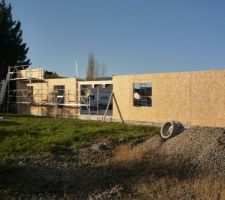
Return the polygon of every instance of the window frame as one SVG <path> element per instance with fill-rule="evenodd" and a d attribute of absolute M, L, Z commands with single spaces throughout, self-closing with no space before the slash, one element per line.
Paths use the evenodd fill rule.
<path fill-rule="evenodd" d="M 152 91 L 153 85 L 152 87 L 152 82 L 136 82 L 138 83 L 133 83 L 133 106 L 136 107 L 152 107 Z"/>

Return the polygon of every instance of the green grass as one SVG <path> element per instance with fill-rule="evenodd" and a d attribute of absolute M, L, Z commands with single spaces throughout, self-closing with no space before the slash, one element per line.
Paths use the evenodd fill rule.
<path fill-rule="evenodd" d="M 3 159 L 9 156 L 20 155 L 25 155 L 47 153 L 51 153 L 68 150 L 74 152 L 79 148 L 99 140 L 106 138 L 111 138 L 120 141 L 126 141 L 133 138 L 142 136 L 151 136 L 159 133 L 159 128 L 149 126 L 133 125 L 124 125 L 120 123 L 104 123 L 93 121 L 88 121 L 73 119 L 61 119 L 47 118 L 13 115 L 6 115 L 4 120 L 0 121 L 0 158 Z"/>

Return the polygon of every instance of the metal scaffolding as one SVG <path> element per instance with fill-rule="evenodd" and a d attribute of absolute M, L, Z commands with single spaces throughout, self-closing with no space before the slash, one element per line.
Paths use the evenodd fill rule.
<path fill-rule="evenodd" d="M 62 107 L 74 108 L 76 109 L 82 107 L 82 106 L 89 107 L 89 104 L 79 103 L 77 101 L 77 91 L 75 86 L 68 90 L 64 89 L 53 88 L 49 88 L 47 79 L 45 79 L 44 75 L 45 73 L 43 68 L 37 68 L 33 69 L 29 66 L 24 65 L 20 66 L 14 66 L 8 68 L 7 81 L 7 86 L 5 90 L 1 89 L 2 98 L 7 97 L 6 104 L 3 105 L 4 108 L 3 109 L 4 111 L 9 112 L 9 108 L 13 105 L 14 109 L 20 108 L 24 105 L 31 108 L 35 106 L 38 110 L 37 115 L 43 115 L 40 111 L 40 107 L 53 107 L 55 111 L 55 116 L 57 112 L 56 113 L 57 108 Z"/>
<path fill-rule="evenodd" d="M 45 72 L 43 68 L 31 68 L 31 66 L 23 65 L 21 66 L 17 66 L 9 67 L 6 79 L 2 81 L 0 95 L 0 104 L 2 99 L 3 107 L 3 111 L 6 111 L 7 113 L 13 109 L 15 113 L 16 111 L 24 109 L 25 114 L 32 114 L 31 109 L 35 108 L 36 112 L 35 115 L 44 116 L 43 110 L 50 109 L 51 115 L 57 117 L 59 110 L 63 108 L 67 109 L 69 114 L 73 109 L 73 116 L 68 117 L 73 117 L 81 114 L 90 116 L 91 115 L 103 115 L 104 113 L 102 110 L 100 113 L 100 102 L 99 98 L 101 97 L 99 87 L 105 88 L 105 85 L 112 85 L 112 81 L 78 81 L 74 78 L 75 79 L 74 86 L 70 86 L 68 90 L 60 84 L 49 87 L 49 79 L 45 79 Z M 26 108 L 28 111 L 28 113 L 25 112 Z M 5 97 L 5 103 L 3 103 Z M 104 103 L 108 105 L 108 102 Z M 94 100 L 93 98 L 98 98 Z"/>

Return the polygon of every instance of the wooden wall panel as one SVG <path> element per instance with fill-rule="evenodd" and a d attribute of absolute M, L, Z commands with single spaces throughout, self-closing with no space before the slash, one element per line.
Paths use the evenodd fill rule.
<path fill-rule="evenodd" d="M 117 96 L 118 103 L 121 108 L 121 113 L 125 120 L 130 121 L 163 123 L 172 120 L 176 120 L 181 122 L 186 125 L 215 126 L 225 126 L 225 70 L 219 70 L 215 71 L 187 72 L 156 74 L 133 75 L 127 76 L 113 76 L 114 92 Z M 152 107 L 137 107 L 133 106 L 133 83 L 147 83 L 152 82 Z M 119 116 L 117 111 L 113 109 L 113 119 L 118 120 Z"/>
<path fill-rule="evenodd" d="M 54 86 L 57 85 L 64 85 L 65 87 L 65 92 L 64 103 L 67 104 L 73 104 L 78 102 L 76 101 L 77 95 L 76 91 L 77 87 L 77 83 L 75 78 L 62 78 L 58 79 L 46 79 L 45 82 L 34 82 L 30 85 L 34 87 L 33 88 L 34 102 L 38 105 L 31 105 L 33 106 L 19 104 L 17 105 L 17 109 L 18 113 L 23 114 L 29 114 L 41 116 L 53 116 L 72 117 L 78 114 L 78 109 L 65 107 L 61 108 L 54 108 L 54 106 L 45 105 L 47 106 L 42 105 L 46 103 L 53 103 L 55 102 L 50 100 L 54 97 L 53 92 L 54 94 Z M 30 84 L 26 82 L 20 81 L 18 81 L 17 88 L 18 89 L 20 88 L 27 89 Z"/>

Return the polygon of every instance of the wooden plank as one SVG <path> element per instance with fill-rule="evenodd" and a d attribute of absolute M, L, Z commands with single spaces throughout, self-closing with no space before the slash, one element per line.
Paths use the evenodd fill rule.
<path fill-rule="evenodd" d="M 109 108 L 109 106 L 113 96 L 113 92 L 112 92 L 109 99 L 106 110 L 105 111 L 102 121 L 102 124 L 104 122 Z"/>

